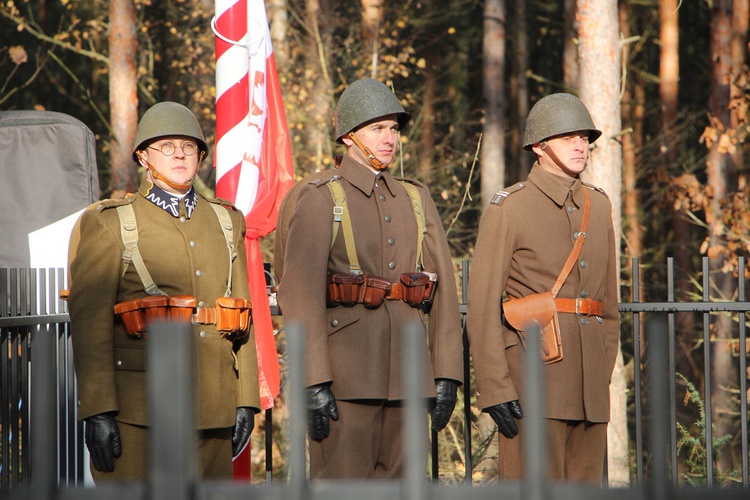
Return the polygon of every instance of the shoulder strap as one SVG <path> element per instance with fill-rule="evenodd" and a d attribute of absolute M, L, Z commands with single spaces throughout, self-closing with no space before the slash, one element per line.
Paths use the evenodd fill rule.
<path fill-rule="evenodd" d="M 427 232 L 426 221 L 421 198 L 418 189 L 415 185 L 405 181 L 400 181 L 401 184 L 405 189 L 410 198 L 414 215 L 418 228 L 417 250 L 416 255 L 415 271 L 418 272 L 423 268 L 423 243 L 425 235 Z"/>
<path fill-rule="evenodd" d="M 350 215 L 348 210 L 345 193 L 343 187 L 338 181 L 338 177 L 334 177 L 327 184 L 334 203 L 333 212 L 333 228 L 331 246 L 332 247 L 337 236 L 339 224 L 343 224 L 343 228 L 345 243 L 351 273 L 357 275 L 361 274 L 361 267 L 358 260 Z"/>
<path fill-rule="evenodd" d="M 587 189 L 583 187 L 585 199 L 583 217 L 581 227 L 576 238 L 575 244 L 566 262 L 551 291 L 553 299 L 556 297 L 570 272 L 578 257 L 585 241 L 590 208 L 590 198 Z"/>
<path fill-rule="evenodd" d="M 222 231 L 225 237 L 229 254 L 229 269 L 227 283 L 227 288 L 225 292 L 225 297 L 231 296 L 232 290 L 233 262 L 237 255 L 237 254 L 234 248 L 233 237 L 233 227 L 230 215 L 229 214 L 229 209 L 217 203 L 209 203 L 219 220 Z"/>
<path fill-rule="evenodd" d="M 132 206 L 129 204 L 117 206 L 117 211 L 120 221 L 122 239 L 125 246 L 122 256 L 123 265 L 122 266 L 121 276 L 124 276 L 130 263 L 133 263 L 142 282 L 145 290 L 148 295 L 166 295 L 158 288 L 147 269 L 138 248 L 138 232 L 135 215 Z"/>

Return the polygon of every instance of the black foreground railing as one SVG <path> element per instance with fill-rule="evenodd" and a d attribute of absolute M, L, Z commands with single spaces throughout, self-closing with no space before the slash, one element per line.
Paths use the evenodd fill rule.
<path fill-rule="evenodd" d="M 252 490 L 252 498 L 363 498 L 468 498 L 497 498 L 499 493 L 510 498 L 600 498 L 603 490 L 577 485 L 550 483 L 544 480 L 544 460 L 530 460 L 527 464 L 528 479 L 523 482 L 476 486 L 470 489 L 472 464 L 466 463 L 467 479 L 463 486 L 425 484 L 423 471 L 410 469 L 403 482 L 345 482 L 308 484 L 305 480 L 304 438 L 305 434 L 304 396 L 300 388 L 301 361 L 293 356 L 301 351 L 302 334 L 291 325 L 286 327 L 290 368 L 289 431 L 293 443 L 289 459 L 290 481 L 285 485 L 273 485 L 268 474 L 266 485 L 196 482 L 188 466 L 170 463 L 190 453 L 159 457 L 154 466 L 150 484 L 132 485 L 121 491 L 117 486 L 101 485 L 95 489 L 79 488 L 83 483 L 83 451 L 82 426 L 75 421 L 75 391 L 69 339 L 68 318 L 57 295 L 64 278 L 63 270 L 0 270 L 0 420 L 2 439 L 0 446 L 0 493 L 16 498 L 82 498 L 183 498 L 244 497 Z M 686 311 L 703 312 L 706 351 L 711 348 L 708 336 L 709 313 L 724 311 L 738 313 L 750 312 L 750 303 L 745 302 L 744 282 L 740 279 L 738 302 L 712 302 L 706 291 L 702 303 L 675 303 L 672 261 L 668 260 L 668 302 L 622 302 L 620 311 L 632 314 L 635 366 L 641 366 L 639 337 L 641 313 L 660 313 L 645 328 L 649 366 L 655 375 L 648 376 L 648 395 L 654 401 L 670 401 L 668 415 L 665 405 L 652 405 L 648 428 L 650 457 L 648 475 L 644 474 L 642 388 L 641 370 L 635 370 L 636 441 L 636 487 L 609 489 L 606 494 L 628 498 L 668 498 L 674 496 L 703 499 L 709 491 L 712 498 L 743 498 L 748 495 L 747 418 L 741 418 L 743 465 L 741 488 L 713 488 L 712 470 L 707 471 L 707 488 L 686 488 L 678 486 L 676 462 L 674 351 L 675 330 L 673 314 Z M 184 445 L 192 439 L 191 431 L 173 426 L 162 433 L 155 430 L 165 422 L 154 421 L 155 433 L 154 452 L 177 448 L 171 438 Z M 407 440 L 406 457 L 416 456 L 407 463 L 420 464 L 419 443 Z M 179 391 L 161 389 L 155 405 L 174 408 L 180 401 L 165 401 L 163 394 L 179 395 Z M 529 440 L 529 457 L 544 457 L 544 442 Z M 633 297 L 639 297 L 638 260 L 633 260 Z M 741 415 L 747 415 L 746 380 L 741 376 Z M 707 420 L 706 444 L 711 442 L 710 394 L 706 394 Z M 745 321 L 738 321 L 740 352 L 745 353 Z M 466 460 L 472 456 L 469 425 L 465 426 Z M 470 422 L 470 391 L 465 391 L 466 422 Z M 464 260 L 462 281 L 465 298 L 468 262 Z M 704 290 L 709 290 L 707 263 L 704 259 Z M 158 366 L 151 368 L 154 381 L 160 379 Z M 525 413 L 532 414 L 535 402 L 528 401 Z M 746 356 L 740 356 L 741 374 L 746 368 Z M 425 435 L 410 428 L 407 437 Z M 424 421 L 422 408 L 414 428 Z M 437 460 L 433 460 L 433 477 L 437 477 Z M 541 378 L 529 373 L 529 383 Z M 172 373 L 167 379 L 186 380 Z M 416 367 L 407 361 L 408 374 Z M 710 352 L 703 357 L 708 368 Z M 534 370 L 536 357 L 527 365 Z"/>

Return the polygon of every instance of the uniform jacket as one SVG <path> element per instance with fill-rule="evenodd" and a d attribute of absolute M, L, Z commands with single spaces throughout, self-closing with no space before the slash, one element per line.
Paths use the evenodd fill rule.
<path fill-rule="evenodd" d="M 560 298 L 586 297 L 603 302 L 603 318 L 559 313 L 564 357 L 562 361 L 544 366 L 546 416 L 557 419 L 605 422 L 609 420 L 609 383 L 618 347 L 619 321 L 614 233 L 611 217 L 611 205 L 605 194 L 580 182 L 546 173 L 537 163 L 526 180 L 511 187 L 496 197 L 485 211 L 481 221 L 470 274 L 468 301 L 468 330 L 478 389 L 477 405 L 482 408 L 518 399 L 523 407 L 523 350 L 517 333 L 502 321 L 501 306 L 504 291 L 516 298 L 551 290 L 574 245 L 574 234 L 579 231 L 582 220 L 585 188 L 590 193 L 591 205 L 586 239 L 577 262 L 558 294 Z"/>
<path fill-rule="evenodd" d="M 76 256 L 71 264 L 72 285 L 69 301 L 75 366 L 79 393 L 79 418 L 116 410 L 118 420 L 137 425 L 148 425 L 146 363 L 148 341 L 127 336 L 122 322 L 114 313 L 114 305 L 122 301 L 146 296 L 141 281 L 132 263 L 121 279 L 123 245 L 116 205 L 132 203 L 138 226 L 138 245 L 147 269 L 160 289 L 168 295 L 194 295 L 204 306 L 213 306 L 216 298 L 224 296 L 229 271 L 229 251 L 216 214 L 209 204 L 221 202 L 197 195 L 194 208 L 185 206 L 185 199 L 171 206 L 177 217 L 146 198 L 150 193 L 164 193 L 145 179 L 136 194 L 124 200 L 104 201 L 96 208 L 85 212 L 81 220 L 81 239 Z M 259 408 L 257 363 L 253 332 L 247 341 L 233 343 L 220 337 L 213 325 L 194 326 L 196 401 L 198 412 L 194 421 L 199 429 L 231 427 L 235 424 L 236 408 L 242 406 Z M 233 296 L 249 298 L 244 240 L 245 222 L 242 213 L 227 203 L 231 217 L 236 255 L 233 267 Z"/>
<path fill-rule="evenodd" d="M 365 399 L 398 400 L 404 397 L 402 369 L 402 329 L 410 321 L 425 321 L 422 312 L 401 301 L 386 301 L 376 309 L 367 309 L 363 306 L 325 308 L 326 273 L 350 273 L 342 227 L 332 248 L 333 202 L 326 181 L 337 175 L 345 191 L 362 272 L 398 282 L 401 273 L 414 272 L 417 246 L 417 225 L 409 197 L 404 188 L 390 172 L 384 171 L 377 175 L 352 158 L 345 156 L 340 168 L 301 188 L 295 210 L 291 218 L 287 237 L 283 276 L 279 286 L 278 297 L 285 323 L 297 322 L 306 328 L 307 385 L 329 383 L 337 399 Z M 429 327 L 424 353 L 427 370 L 425 377 L 425 395 L 435 397 L 434 378 L 445 378 L 460 381 L 462 377 L 462 339 L 453 266 L 441 220 L 426 188 L 418 183 L 426 218 L 427 232 L 424 242 L 424 270 L 438 273 L 439 282 L 429 317 Z"/>

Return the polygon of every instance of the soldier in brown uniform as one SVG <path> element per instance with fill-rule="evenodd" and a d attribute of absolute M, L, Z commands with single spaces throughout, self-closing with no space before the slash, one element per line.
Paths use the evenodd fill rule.
<path fill-rule="evenodd" d="M 582 182 L 579 177 L 586 167 L 590 144 L 600 136 L 582 102 L 571 94 L 552 94 L 537 102 L 527 117 L 524 146 L 538 156 L 527 179 L 496 194 L 482 217 L 471 270 L 468 300 L 468 330 L 477 382 L 477 405 L 494 419 L 499 429 L 499 470 L 501 478 L 518 479 L 523 476 L 522 459 L 524 431 L 522 407 L 526 388 L 522 377 L 524 350 L 521 336 L 504 319 L 501 304 L 505 294 L 516 299 L 551 290 L 566 263 L 581 229 L 587 192 L 590 199 L 589 219 L 582 250 L 555 300 L 563 348 L 563 360 L 544 365 L 544 393 L 549 473 L 551 478 L 601 482 L 605 452 L 607 423 L 609 419 L 609 385 L 619 341 L 619 316 L 617 302 L 617 268 L 611 203 L 603 192 Z"/>
<path fill-rule="evenodd" d="M 364 79 L 352 83 L 341 96 L 336 110 L 336 138 L 348 148 L 341 165 L 300 188 L 295 209 L 289 223 L 283 274 L 277 295 L 285 322 L 304 325 L 307 342 L 307 379 L 310 417 L 310 474 L 312 478 L 394 478 L 403 474 L 402 431 L 403 416 L 402 330 L 409 321 L 425 321 L 424 311 L 430 311 L 424 354 L 426 361 L 424 397 L 437 399 L 432 412 L 432 428 L 444 428 L 455 406 L 457 388 L 462 377 L 462 340 L 453 266 L 442 222 L 426 188 L 415 181 L 398 180 L 387 170 L 395 155 L 399 130 L 410 118 L 392 92 L 379 81 Z M 437 274 L 438 283 L 432 303 L 407 304 L 400 295 L 411 293 L 403 282 L 416 275 L 415 270 Z M 357 281 L 361 277 L 366 284 L 341 284 L 344 294 L 359 286 L 368 288 L 364 300 L 355 299 L 347 304 L 347 298 L 327 304 L 326 280 Z M 332 182 L 342 188 L 346 199 L 345 213 L 333 243 L 334 207 Z M 408 190 L 413 186 L 420 200 L 426 229 L 423 244 L 419 245 L 419 226 Z M 369 294 L 384 291 L 385 299 L 380 303 Z M 347 250 L 356 254 L 359 270 L 350 259 Z M 346 228 L 346 212 L 351 218 L 350 230 Z M 347 231 L 354 241 L 347 249 Z"/>
<path fill-rule="evenodd" d="M 108 200 L 85 212 L 80 221 L 80 244 L 71 265 L 71 286 L 69 305 L 79 398 L 78 416 L 86 421 L 85 434 L 95 480 L 145 480 L 148 476 L 148 426 L 146 357 L 149 343 L 146 335 L 123 323 L 125 316 L 115 314 L 116 304 L 141 304 L 147 297 L 157 302 L 181 297 L 187 301 L 185 309 L 158 309 L 162 312 L 180 310 L 196 313 L 194 331 L 195 350 L 196 412 L 194 421 L 199 431 L 197 457 L 200 478 L 232 478 L 232 454 L 237 454 L 248 441 L 259 406 L 259 391 L 254 337 L 248 327 L 228 334 L 224 324 L 219 331 L 213 319 L 198 315 L 218 311 L 213 307 L 218 297 L 236 304 L 249 298 L 244 244 L 245 224 L 244 215 L 227 202 L 206 198 L 196 192 L 192 182 L 208 149 L 198 122 L 190 109 L 173 102 L 161 102 L 150 108 L 139 123 L 133 159 L 147 170 L 138 192 L 122 200 Z M 154 284 L 137 269 L 135 257 L 132 263 L 123 262 L 125 245 L 121 230 L 121 214 L 133 213 L 137 236 L 136 248 Z M 141 314 L 143 309 L 136 309 L 129 314 Z"/>

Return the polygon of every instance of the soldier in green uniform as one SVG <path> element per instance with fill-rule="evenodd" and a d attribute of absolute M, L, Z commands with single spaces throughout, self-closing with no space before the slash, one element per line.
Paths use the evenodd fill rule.
<path fill-rule="evenodd" d="M 80 244 L 70 267 L 71 283 L 69 306 L 79 399 L 78 416 L 85 421 L 85 436 L 95 480 L 144 480 L 148 478 L 148 424 L 146 359 L 148 346 L 147 329 L 149 315 L 181 316 L 194 325 L 196 414 L 194 420 L 198 430 L 197 465 L 200 478 L 232 478 L 232 459 L 246 444 L 254 425 L 254 415 L 260 406 L 255 341 L 248 323 L 248 286 L 244 245 L 245 221 L 242 213 L 225 201 L 205 198 L 191 184 L 208 149 L 197 119 L 188 108 L 173 102 L 161 102 L 148 109 L 139 123 L 133 158 L 147 171 L 137 193 L 122 200 L 108 200 L 85 212 L 80 221 Z"/>
<path fill-rule="evenodd" d="M 430 313 L 423 355 L 427 361 L 424 396 L 433 399 L 432 427 L 444 429 L 454 409 L 458 385 L 462 378 L 462 339 L 453 266 L 442 222 L 427 189 L 416 181 L 396 179 L 388 169 L 398 148 L 398 132 L 411 118 L 390 89 L 372 78 L 353 82 L 341 95 L 336 109 L 336 139 L 348 148 L 339 167 L 318 175 L 290 193 L 298 198 L 285 200 L 280 216 L 278 237 L 286 244 L 278 296 L 285 323 L 295 322 L 304 326 L 306 334 L 307 385 L 310 420 L 310 477 L 315 478 L 395 478 L 403 474 L 402 430 L 404 393 L 402 367 L 403 328 L 408 322 L 425 321 L 424 313 Z"/>
<path fill-rule="evenodd" d="M 526 124 L 524 148 L 535 152 L 537 160 L 526 180 L 497 193 L 482 216 L 471 269 L 468 300 L 468 330 L 477 382 L 477 405 L 494 419 L 499 429 L 499 472 L 502 479 L 522 478 L 524 428 L 523 411 L 524 394 L 539 388 L 524 387 L 523 372 L 524 352 L 522 335 L 504 320 L 504 296 L 517 299 L 552 291 L 579 237 L 584 243 L 554 301 L 562 342 L 563 359 L 544 365 L 544 397 L 548 472 L 551 478 L 601 482 L 605 452 L 607 423 L 609 419 L 609 386 L 619 342 L 619 316 L 617 304 L 617 267 L 611 203 L 602 191 L 581 182 L 580 175 L 586 168 L 590 145 L 601 135 L 582 102 L 574 95 L 560 93 L 543 97 L 530 111 Z M 587 229 L 580 228 L 588 210 Z"/>

